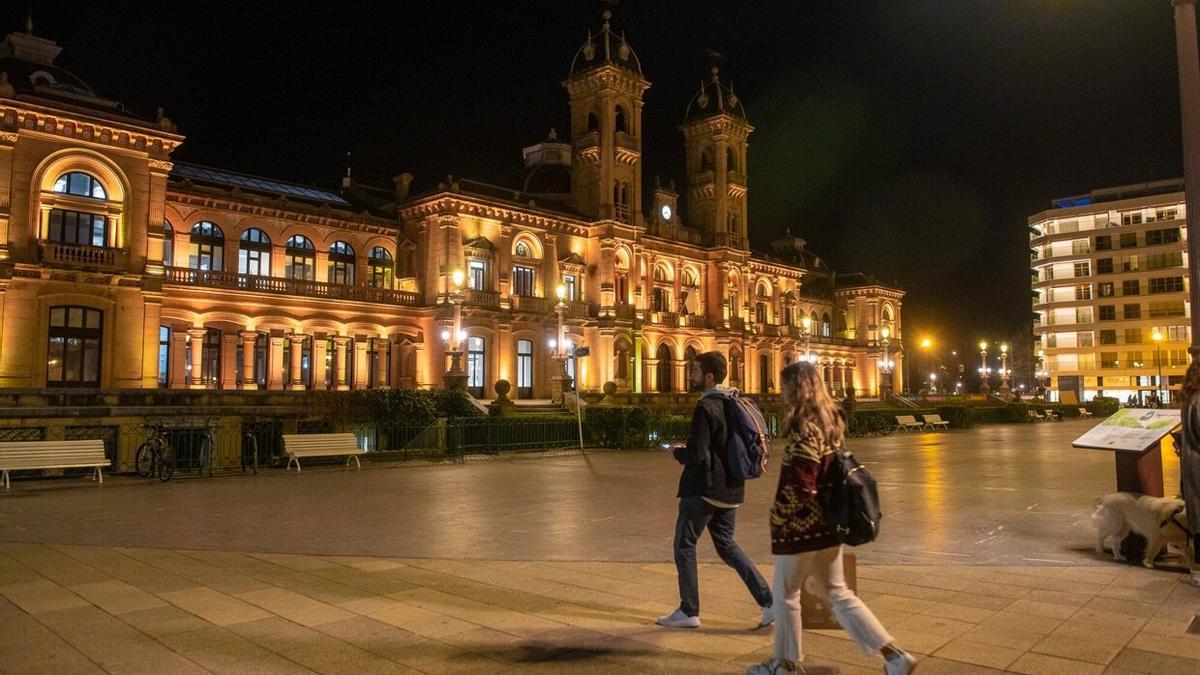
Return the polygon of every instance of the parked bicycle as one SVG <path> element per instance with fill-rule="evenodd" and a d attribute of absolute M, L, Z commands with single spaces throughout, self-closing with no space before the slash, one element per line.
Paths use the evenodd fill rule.
<path fill-rule="evenodd" d="M 141 477 L 148 478 L 156 475 L 162 483 L 170 480 L 175 470 L 175 457 L 174 452 L 167 441 L 163 424 L 149 424 L 142 427 L 151 431 L 151 436 L 139 446 L 135 456 L 135 470 Z"/>

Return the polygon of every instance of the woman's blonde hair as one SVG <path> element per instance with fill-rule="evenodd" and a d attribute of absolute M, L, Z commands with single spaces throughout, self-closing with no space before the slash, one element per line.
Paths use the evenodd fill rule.
<path fill-rule="evenodd" d="M 820 429 L 826 442 L 835 447 L 842 443 L 845 430 L 845 421 L 842 412 L 827 391 L 818 373 L 816 366 L 807 361 L 797 361 L 787 366 L 781 373 L 781 385 L 786 411 L 782 432 L 786 435 L 799 432 L 803 429 L 806 422 L 812 422 Z"/>

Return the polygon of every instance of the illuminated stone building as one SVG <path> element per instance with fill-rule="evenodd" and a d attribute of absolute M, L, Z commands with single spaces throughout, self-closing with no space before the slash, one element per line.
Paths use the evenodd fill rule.
<path fill-rule="evenodd" d="M 809 351 L 835 394 L 852 384 L 865 397 L 879 392 L 885 326 L 898 363 L 903 292 L 864 275 L 836 275 L 795 236 L 776 241 L 767 256 L 750 252 L 748 138 L 753 130 L 740 99 L 714 68 L 690 102 L 680 106 L 687 173 L 680 184 L 644 188 L 642 177 L 642 96 L 650 85 L 630 44 L 606 20 L 575 53 L 564 83 L 572 115 L 570 133 L 525 148 L 522 184 L 500 187 L 451 178 L 429 193 L 410 195 L 411 176 L 403 173 L 384 194 L 347 178 L 338 193 L 171 161 L 183 138 L 168 119 L 138 117 L 53 63 L 61 48 L 29 30 L 9 35 L 0 46 L 0 387 L 295 389 L 442 386 L 455 311 L 450 300 L 461 300 L 463 363 L 472 394 L 490 399 L 496 379 L 509 379 L 518 398 L 550 397 L 557 288 L 564 288 L 564 319 L 571 344 L 589 346 L 590 354 L 566 365 L 583 391 L 598 391 L 607 380 L 630 392 L 683 392 L 686 364 L 692 354 L 716 348 L 730 357 L 732 383 L 750 391 L 772 390 L 780 368 Z M 456 270 L 466 288 L 454 288 Z"/>

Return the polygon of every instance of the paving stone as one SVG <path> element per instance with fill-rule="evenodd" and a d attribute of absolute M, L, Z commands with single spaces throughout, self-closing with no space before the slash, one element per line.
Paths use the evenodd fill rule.
<path fill-rule="evenodd" d="M 158 594 L 165 600 L 216 625 L 223 626 L 270 617 L 268 612 L 230 596 L 208 588 L 197 587 L 191 589 Z"/>
<path fill-rule="evenodd" d="M 297 593 L 283 589 L 271 587 L 266 589 L 252 591 L 238 594 L 237 597 L 272 613 L 304 626 L 310 626 L 349 618 L 352 613 Z"/>
<path fill-rule="evenodd" d="M 71 586 L 71 590 L 89 602 L 111 614 L 118 615 L 134 611 L 166 606 L 168 603 L 157 597 L 122 581 L 116 580 L 105 581 Z"/>
<path fill-rule="evenodd" d="M 76 594 L 49 580 L 41 579 L 34 581 L 11 584 L 0 588 L 0 594 L 4 595 L 10 601 L 25 611 L 32 614 L 57 611 L 67 609 L 91 606 L 89 602 Z"/>
<path fill-rule="evenodd" d="M 143 610 L 137 610 L 120 615 L 120 619 L 144 633 L 153 637 L 158 637 L 194 631 L 214 626 L 212 624 L 190 613 L 164 602 L 164 606 Z"/>
<path fill-rule="evenodd" d="M 1123 647 L 1123 642 L 1117 642 L 1099 641 L 1104 639 L 1103 634 L 1095 634 L 1096 639 L 1090 640 L 1077 637 L 1049 636 L 1045 638 L 1031 649 L 1032 652 L 1103 665 L 1110 663 Z"/>
<path fill-rule="evenodd" d="M 1095 675 L 1105 671 L 1104 666 L 1075 660 L 1034 653 L 1025 653 L 1008 666 L 1008 670 L 1029 675 Z"/>
<path fill-rule="evenodd" d="M 974 641 L 967 637 L 960 637 L 952 640 L 934 653 L 936 657 L 1001 669 L 1005 669 L 1022 654 L 1022 650 Z"/>
<path fill-rule="evenodd" d="M 1200 672 L 1200 636 L 1191 635 L 1169 636 L 1152 634 L 1143 632 L 1132 638 L 1126 646 L 1131 649 L 1185 658 L 1193 660 L 1196 671 Z"/>
<path fill-rule="evenodd" d="M 1159 673 L 1172 675 L 1196 672 L 1197 664 L 1194 659 L 1129 648 L 1124 648 L 1111 662 L 1112 667 L 1138 673 Z"/>

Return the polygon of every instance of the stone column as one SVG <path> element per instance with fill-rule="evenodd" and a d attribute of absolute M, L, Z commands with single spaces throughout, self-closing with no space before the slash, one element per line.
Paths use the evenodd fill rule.
<path fill-rule="evenodd" d="M 375 340 L 376 360 L 376 388 L 389 388 L 390 384 L 388 376 L 390 355 L 389 348 L 389 340 L 380 338 Z"/>
<path fill-rule="evenodd" d="M 328 339 L 318 339 L 314 337 L 313 342 L 311 362 L 311 374 L 312 380 L 310 389 L 315 390 L 323 390 L 327 388 L 325 383 L 327 371 L 326 356 L 328 348 Z"/>
<path fill-rule="evenodd" d="M 543 297 L 552 299 L 553 302 L 557 302 L 556 288 L 560 281 L 557 241 L 557 236 L 552 234 L 545 234 L 544 239 L 543 267 L 544 282 L 543 287 Z"/>
<path fill-rule="evenodd" d="M 682 359 L 675 362 L 675 372 L 674 391 L 678 393 L 686 393 L 688 389 L 688 373 L 687 371 L 688 363 Z"/>
<path fill-rule="evenodd" d="M 288 337 L 290 344 L 290 365 L 289 388 L 294 389 L 304 389 L 302 367 L 303 347 L 307 336 L 294 334 Z"/>
<path fill-rule="evenodd" d="M 657 373 L 658 359 L 648 358 L 643 360 L 645 370 L 643 390 L 649 392 L 658 392 L 658 382 Z"/>
<path fill-rule="evenodd" d="M 368 345 L 365 340 L 356 340 L 354 344 L 354 355 L 355 363 L 353 388 L 358 389 L 364 389 L 368 387 L 369 379 L 369 361 L 367 351 Z"/>
<path fill-rule="evenodd" d="M 187 362 L 186 354 L 188 335 L 186 331 L 173 330 L 171 334 L 171 340 L 169 358 L 169 387 L 175 389 L 187 388 Z"/>
<path fill-rule="evenodd" d="M 190 361 L 191 369 L 191 375 L 189 384 L 189 388 L 194 389 L 202 389 L 206 388 L 206 384 L 202 379 L 202 369 L 203 341 L 207 331 L 203 328 L 193 328 L 187 330 L 191 346 L 191 357 Z"/>
<path fill-rule="evenodd" d="M 236 359 L 239 336 L 237 332 L 223 332 L 221 340 L 221 365 L 220 388 L 226 390 L 237 390 L 237 364 Z"/>
<path fill-rule="evenodd" d="M 335 355 L 336 381 L 334 387 L 336 390 L 343 391 L 350 389 L 350 384 L 347 377 L 347 373 L 349 366 L 349 355 L 351 338 L 344 336 L 336 336 L 332 338 L 335 345 Z"/>
<path fill-rule="evenodd" d="M 258 385 L 256 379 L 255 363 L 256 357 L 256 343 L 258 335 L 257 331 L 248 331 L 240 331 L 243 346 L 242 379 L 242 389 L 247 390 L 258 390 Z"/>
<path fill-rule="evenodd" d="M 283 363 L 283 357 L 284 345 L 286 338 L 282 336 L 273 336 L 269 338 L 267 373 L 267 385 L 269 390 L 282 390 L 286 381 L 287 365 Z"/>

